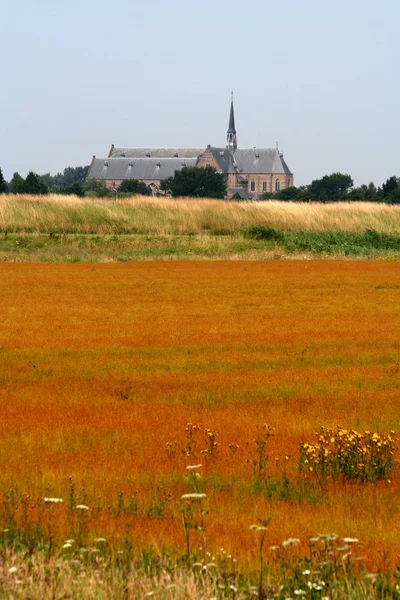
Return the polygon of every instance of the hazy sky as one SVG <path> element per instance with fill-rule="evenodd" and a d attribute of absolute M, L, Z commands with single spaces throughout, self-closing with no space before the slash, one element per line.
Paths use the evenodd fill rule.
<path fill-rule="evenodd" d="M 54 174 L 67 166 L 88 165 L 93 155 L 105 158 L 112 142 L 118 146 L 188 146 L 225 145 L 231 87 L 235 89 L 235 113 L 239 147 L 280 147 L 299 186 L 336 170 L 352 174 L 356 183 L 381 182 L 393 174 L 400 176 L 399 149 L 400 43 L 399 38 L 400 0 L 247 0 L 202 0 L 198 3 L 188 0 L 6 0 L 1 7 L 0 26 L 1 76 L 0 91 L 0 165 L 7 180 L 18 170 L 24 177 L 29 170 Z"/>

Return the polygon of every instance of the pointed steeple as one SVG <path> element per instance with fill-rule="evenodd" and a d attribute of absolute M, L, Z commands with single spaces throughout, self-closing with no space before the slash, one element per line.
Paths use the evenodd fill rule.
<path fill-rule="evenodd" d="M 227 149 L 234 153 L 237 148 L 237 139 L 235 125 L 234 112 L 233 95 L 233 91 L 232 89 L 231 98 L 231 103 L 229 123 L 227 134 L 227 141 L 226 145 Z"/>

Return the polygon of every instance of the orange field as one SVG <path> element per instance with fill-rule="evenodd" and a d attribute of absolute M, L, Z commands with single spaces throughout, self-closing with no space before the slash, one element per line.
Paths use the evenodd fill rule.
<path fill-rule="evenodd" d="M 1 327 L 0 332 L 0 442 L 1 492 L 6 497 L 2 526 L 28 528 L 41 524 L 60 544 L 78 529 L 86 544 L 97 536 L 104 536 L 118 549 L 129 539 L 136 549 L 148 547 L 182 553 L 186 550 L 180 514 L 181 495 L 193 491 L 186 479 L 186 466 L 201 463 L 199 485 L 206 496 L 205 535 L 193 531 L 193 546 L 204 544 L 212 551 L 221 547 L 243 561 L 251 560 L 256 552 L 254 534 L 248 527 L 260 517 L 272 517 L 267 536 L 268 545 L 320 532 L 359 538 L 370 561 L 377 567 L 384 548 L 394 562 L 400 548 L 400 470 L 380 482 L 359 483 L 298 473 L 299 442 L 313 441 L 320 426 L 387 432 L 400 430 L 400 267 L 393 262 L 276 261 L 213 263 L 33 264 L 0 264 Z M 266 473 L 257 472 L 257 437 L 266 422 L 276 433 L 268 439 Z M 193 451 L 187 448 L 186 424 L 198 424 Z M 46 496 L 62 498 L 65 502 L 49 507 L 43 500 Z M 84 512 L 68 510 L 73 503 L 89 506 Z M 218 445 L 205 454 L 211 436 L 215 434 Z"/>

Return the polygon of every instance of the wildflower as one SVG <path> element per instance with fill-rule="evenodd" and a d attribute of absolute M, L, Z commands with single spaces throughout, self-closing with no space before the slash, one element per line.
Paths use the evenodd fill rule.
<path fill-rule="evenodd" d="M 306 575 L 304 576 L 310 575 L 311 571 L 310 573 L 310 570 L 306 569 L 307 570 L 302 571 L 302 575 Z"/>
<path fill-rule="evenodd" d="M 71 543 L 67 543 L 66 541 L 62 547 L 63 549 L 67 549 L 72 547 L 72 544 Z"/>
<path fill-rule="evenodd" d="M 97 543 L 105 543 L 107 541 L 106 538 L 100 537 L 99 538 L 95 538 L 94 542 Z"/>
<path fill-rule="evenodd" d="M 190 465 L 186 467 L 186 470 L 194 470 L 198 469 L 202 467 L 202 466 L 201 462 L 200 464 L 194 465 Z"/>
<path fill-rule="evenodd" d="M 14 567 L 9 568 L 8 572 L 11 574 L 15 573 L 15 571 L 16 573 L 18 569 L 15 565 Z"/>
<path fill-rule="evenodd" d="M 275 551 L 279 550 L 279 546 L 277 545 L 272 545 L 274 546 L 270 546 L 269 548 L 271 551 Z"/>
<path fill-rule="evenodd" d="M 181 499 L 201 499 L 206 497 L 206 494 L 204 493 L 189 493 L 181 496 Z"/>
<path fill-rule="evenodd" d="M 289 538 L 282 543 L 282 546 L 285 548 L 291 546 L 297 545 L 300 543 L 300 539 L 296 538 Z"/>
<path fill-rule="evenodd" d="M 83 504 L 80 504 L 75 506 L 75 509 L 85 510 L 89 510 L 89 507 Z"/>
<path fill-rule="evenodd" d="M 44 500 L 45 503 L 53 504 L 62 503 L 63 501 L 63 499 L 61 498 L 45 497 Z"/>
<path fill-rule="evenodd" d="M 301 596 L 306 595 L 306 591 L 305 591 L 301 589 L 296 589 L 295 588 L 294 593 L 296 596 Z"/>
<path fill-rule="evenodd" d="M 360 540 L 356 538 L 346 537 L 344 539 L 343 537 L 343 542 L 347 544 L 358 543 L 359 541 Z"/>

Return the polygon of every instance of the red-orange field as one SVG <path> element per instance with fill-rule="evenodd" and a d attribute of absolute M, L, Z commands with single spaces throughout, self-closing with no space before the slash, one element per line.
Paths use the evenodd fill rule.
<path fill-rule="evenodd" d="M 380 559 L 378 549 L 387 549 L 395 563 L 400 545 L 400 470 L 393 471 L 387 479 L 374 483 L 352 483 L 330 478 L 320 481 L 311 474 L 298 476 L 299 442 L 313 441 L 320 426 L 387 432 L 400 430 L 400 266 L 387 262 L 276 261 L 272 262 L 190 262 L 76 265 L 66 264 L 0 264 L 0 428 L 1 492 L 6 495 L 7 511 L 13 510 L 10 492 L 15 487 L 20 501 L 14 515 L 22 528 L 40 522 L 46 529 L 49 507 L 41 498 L 58 496 L 65 501 L 51 508 L 52 535 L 61 542 L 75 531 L 78 512 L 68 510 L 69 503 L 88 505 L 80 531 L 88 544 L 95 536 L 105 536 L 117 548 L 129 534 L 136 546 L 184 553 L 184 536 L 179 509 L 181 495 L 193 491 L 185 478 L 187 465 L 201 463 L 199 484 L 207 499 L 206 539 L 193 537 L 193 545 L 206 543 L 210 550 L 222 547 L 244 561 L 255 553 L 254 533 L 248 528 L 260 517 L 272 516 L 267 543 L 319 533 L 336 533 L 361 539 L 364 552 L 376 566 Z M 254 442 L 264 422 L 276 432 L 268 441 L 265 474 L 257 472 L 257 449 Z M 190 422 L 199 426 L 191 456 L 181 454 L 188 449 L 185 427 Z M 207 457 L 205 428 L 217 433 L 215 452 Z M 282 472 L 287 476 L 286 493 L 282 487 Z"/>

